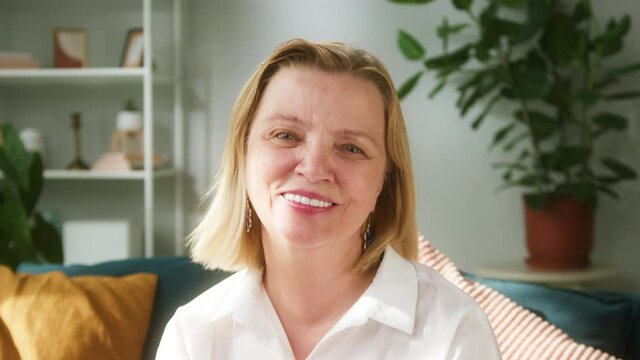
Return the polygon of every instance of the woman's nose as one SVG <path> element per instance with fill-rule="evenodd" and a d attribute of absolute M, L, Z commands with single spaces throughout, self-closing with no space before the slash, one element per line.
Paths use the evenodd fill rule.
<path fill-rule="evenodd" d="M 299 161 L 296 167 L 296 173 L 307 178 L 311 182 L 332 182 L 335 178 L 333 152 L 331 148 L 325 145 L 316 144 L 314 145 L 309 144 L 302 150 Z"/>

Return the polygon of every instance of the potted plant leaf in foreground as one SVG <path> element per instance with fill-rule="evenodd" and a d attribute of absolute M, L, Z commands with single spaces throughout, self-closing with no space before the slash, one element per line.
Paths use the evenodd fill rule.
<path fill-rule="evenodd" d="M 588 267 L 593 238 L 594 211 L 602 194 L 618 198 L 613 187 L 621 182 L 636 179 L 636 172 L 622 160 L 597 154 L 593 145 L 605 135 L 625 131 L 629 122 L 622 114 L 604 109 L 606 104 L 640 97 L 640 91 L 616 91 L 616 86 L 623 78 L 640 70 L 640 63 L 609 67 L 610 59 L 623 50 L 625 38 L 632 25 L 628 15 L 610 19 L 603 26 L 596 23 L 590 0 L 488 0 L 473 4 L 473 0 L 452 0 L 453 6 L 467 15 L 469 22 L 450 24 L 445 17 L 436 30 L 443 45 L 443 52 L 435 56 L 427 56 L 425 49 L 415 37 L 400 29 L 397 43 L 405 57 L 421 64 L 421 69 L 401 85 L 397 92 L 401 98 L 410 93 L 425 72 L 433 72 L 438 82 L 428 96 L 433 97 L 446 86 L 454 86 L 457 91 L 457 108 L 463 118 L 473 112 L 472 128 L 477 130 L 498 103 L 509 104 L 515 108 L 511 117 L 494 134 L 491 148 L 500 147 L 511 160 L 494 164 L 502 173 L 503 185 L 499 188 L 522 187 L 529 255 L 527 262 L 534 267 L 557 269 Z M 477 35 L 471 42 L 453 46 L 457 34 L 474 30 Z M 398 3 L 429 3 L 429 0 L 391 0 Z"/>
<path fill-rule="evenodd" d="M 27 152 L 14 128 L 9 124 L 0 124 L 0 170 L 2 175 L 0 179 L 0 263 L 14 269 L 23 261 L 36 262 L 47 262 L 62 263 L 63 259 L 62 241 L 58 230 L 35 209 L 38 200 L 42 190 L 43 182 L 43 166 L 39 154 Z"/>

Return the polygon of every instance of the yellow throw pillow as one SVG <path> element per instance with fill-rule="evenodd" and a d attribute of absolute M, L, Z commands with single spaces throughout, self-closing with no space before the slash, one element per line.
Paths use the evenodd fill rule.
<path fill-rule="evenodd" d="M 92 276 L 69 277 L 59 271 L 39 275 L 15 274 L 8 267 L 0 266 L 0 360 L 29 359 L 49 360 L 76 359 L 140 359 L 152 310 L 158 275 L 142 273 L 122 277 Z"/>

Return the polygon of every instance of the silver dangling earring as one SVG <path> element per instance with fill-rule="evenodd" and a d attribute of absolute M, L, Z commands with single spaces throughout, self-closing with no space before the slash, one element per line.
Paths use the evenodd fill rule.
<path fill-rule="evenodd" d="M 367 249 L 368 245 L 373 241 L 374 237 L 373 232 L 371 228 L 371 215 L 370 213 L 367 220 L 367 224 L 366 229 L 363 235 L 363 251 Z"/>
<path fill-rule="evenodd" d="M 252 211 L 249 199 L 250 198 L 246 197 L 246 201 L 245 218 L 245 228 L 247 233 L 249 233 L 252 227 Z"/>

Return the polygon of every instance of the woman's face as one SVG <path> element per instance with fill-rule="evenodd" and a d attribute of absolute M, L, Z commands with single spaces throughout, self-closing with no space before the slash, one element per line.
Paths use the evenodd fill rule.
<path fill-rule="evenodd" d="M 246 153 L 246 176 L 248 196 L 262 224 L 263 241 L 283 242 L 289 246 L 310 248 L 329 245 L 348 246 L 361 246 L 360 230 L 369 213 L 375 209 L 376 200 L 383 186 L 386 163 L 384 109 L 381 95 L 373 84 L 350 75 L 302 69 L 282 69 L 274 76 L 266 88 L 258 108 L 248 137 Z"/>

